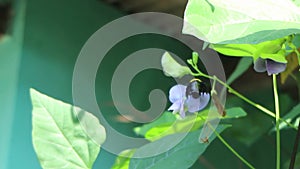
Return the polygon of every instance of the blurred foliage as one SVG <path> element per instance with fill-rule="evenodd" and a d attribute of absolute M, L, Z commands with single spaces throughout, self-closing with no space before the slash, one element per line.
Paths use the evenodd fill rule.
<path fill-rule="evenodd" d="M 284 84 L 287 79 L 293 72 L 294 71 L 299 67 L 298 62 L 298 58 L 296 54 L 296 53 L 293 52 L 291 53 L 290 54 L 286 56 L 287 62 L 287 67 L 285 71 L 281 73 L 280 72 L 281 83 Z M 300 53 L 300 48 L 298 50 Z"/>
<path fill-rule="evenodd" d="M 252 145 L 256 141 L 265 134 L 273 127 L 275 126 L 275 122 L 273 118 L 269 116 L 264 114 L 254 107 L 251 106 L 234 96 L 228 98 L 226 105 L 229 107 L 238 105 L 242 107 L 248 112 L 248 116 L 246 118 L 238 119 L 231 122 L 233 126 L 228 134 L 233 138 L 238 140 L 248 146 Z M 274 104 L 272 98 L 272 96 L 268 90 L 261 90 L 247 94 L 252 100 L 256 100 L 259 103 L 263 103 L 263 105 L 272 110 Z M 285 113 L 292 108 L 293 104 L 295 104 L 293 100 L 286 94 L 279 95 L 280 100 L 280 104 L 281 112 Z"/>

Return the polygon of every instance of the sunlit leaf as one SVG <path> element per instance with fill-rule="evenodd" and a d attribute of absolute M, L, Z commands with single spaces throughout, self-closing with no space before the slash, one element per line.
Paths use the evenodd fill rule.
<path fill-rule="evenodd" d="M 191 116 L 188 116 L 183 119 L 179 119 L 173 123 L 171 124 L 163 124 L 156 126 L 153 127 L 146 132 L 145 137 L 147 139 L 151 141 L 154 141 L 162 138 L 168 135 L 170 135 L 176 133 L 182 133 L 190 131 L 193 131 L 198 129 L 202 126 L 205 121 L 205 117 L 193 115 L 189 115 Z"/>
<path fill-rule="evenodd" d="M 246 56 L 253 56 L 254 52 L 258 49 L 257 48 L 255 45 L 251 44 L 210 44 L 210 48 L 211 48 L 217 51 L 218 52 L 228 56 L 235 56 L 239 57 Z"/>
<path fill-rule="evenodd" d="M 97 157 L 100 150 L 100 145 L 104 142 L 106 134 L 103 126 L 99 123 L 98 119 L 91 114 L 77 107 L 74 107 L 70 105 L 54 99 L 40 93 L 31 88 L 30 92 L 33 106 L 32 117 L 32 135 L 33 145 L 41 165 L 45 169 L 61 168 L 84 169 L 91 169 Z"/>
<path fill-rule="evenodd" d="M 287 62 L 285 58 L 285 50 L 282 49 L 284 44 L 290 42 L 291 38 L 292 37 L 288 36 L 286 37 L 285 37 L 269 41 L 262 42 L 257 44 L 211 44 L 210 47 L 222 54 L 230 56 L 245 57 L 252 57 L 254 61 L 259 58 L 266 59 L 271 59 L 277 62 L 283 63 Z"/>
<path fill-rule="evenodd" d="M 141 135 L 144 136 L 148 130 L 156 126 L 164 125 L 169 126 L 173 124 L 176 119 L 176 117 L 173 113 L 169 112 L 164 112 L 159 118 L 152 122 L 139 127 L 135 127 L 134 130 L 137 135 Z"/>
<path fill-rule="evenodd" d="M 295 33 L 300 33 L 300 11 L 298 6 L 291 1 L 281 0 L 242 0 L 244 1 L 236 0 L 189 0 L 185 11 L 184 18 L 185 21 L 183 29 L 183 33 L 193 35 L 200 39 L 201 39 L 210 43 L 234 44 L 238 44 L 242 43 L 247 44 L 254 44 L 283 37 Z"/>
<path fill-rule="evenodd" d="M 116 159 L 115 163 L 114 164 L 111 169 L 127 169 L 129 168 L 130 160 L 130 159 L 133 155 L 135 151 L 135 149 L 128 149 L 130 150 L 125 150 L 120 153 Z"/>
<path fill-rule="evenodd" d="M 169 76 L 175 78 L 181 78 L 183 76 L 191 73 L 191 71 L 187 66 L 183 66 L 181 65 L 175 60 L 172 57 L 168 52 L 165 52 L 163 55 L 161 60 L 161 64 L 163 68 L 163 70 L 166 76 Z"/>
<path fill-rule="evenodd" d="M 165 152 L 153 157 L 143 158 L 135 158 L 131 159 L 129 167 L 131 169 L 141 168 L 156 169 L 170 168 L 175 169 L 180 169 L 189 168 L 198 159 L 201 154 L 203 154 L 206 149 L 215 138 L 216 136 L 213 134 L 210 138 L 209 143 L 203 143 L 199 142 L 199 137 L 201 130 L 197 130 L 199 131 L 190 132 L 180 143 L 173 147 L 170 147 L 170 143 L 180 138 L 179 134 L 175 134 L 164 137 L 154 142 L 147 144 L 140 148 L 135 151 L 134 156 L 137 157 L 142 156 L 146 153 L 150 152 L 154 154 L 160 151 L 157 147 L 166 147 L 171 149 Z M 227 125 L 219 125 L 216 130 L 216 132 L 220 133 L 229 126 Z"/>

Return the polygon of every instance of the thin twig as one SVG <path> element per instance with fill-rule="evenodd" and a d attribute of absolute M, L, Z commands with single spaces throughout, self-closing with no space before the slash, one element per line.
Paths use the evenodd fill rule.
<path fill-rule="evenodd" d="M 300 139 L 300 121 L 299 121 L 297 134 L 296 137 L 294 145 L 293 152 L 291 158 L 289 169 L 294 169 L 295 161 L 297 152 Z"/>

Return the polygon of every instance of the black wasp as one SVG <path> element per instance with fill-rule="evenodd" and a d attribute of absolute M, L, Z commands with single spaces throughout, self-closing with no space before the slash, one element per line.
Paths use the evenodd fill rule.
<path fill-rule="evenodd" d="M 202 93 L 208 93 L 209 91 L 209 89 L 204 82 L 203 82 L 199 79 L 194 79 L 192 80 L 191 80 L 187 86 L 186 91 L 186 97 L 191 96 L 194 98 L 199 98 Z"/>

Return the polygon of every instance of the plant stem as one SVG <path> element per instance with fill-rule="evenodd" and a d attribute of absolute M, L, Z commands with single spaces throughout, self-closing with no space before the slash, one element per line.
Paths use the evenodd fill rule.
<path fill-rule="evenodd" d="M 277 75 L 273 74 L 273 90 L 274 94 L 275 110 L 276 127 L 276 151 L 277 149 L 276 158 L 276 169 L 280 169 L 280 130 L 279 126 L 280 122 L 279 120 L 280 118 L 279 101 L 277 87 L 277 81 L 276 76 Z"/>
<path fill-rule="evenodd" d="M 226 142 L 220 134 L 216 131 L 215 130 L 211 125 L 210 123 L 207 123 L 208 125 L 213 131 L 218 138 L 231 152 L 238 158 L 246 165 L 250 168 L 253 169 L 255 169 L 255 167 L 253 166 L 246 160 L 237 152 Z"/>
<path fill-rule="evenodd" d="M 299 121 L 297 134 L 296 137 L 295 141 L 292 155 L 290 163 L 289 169 L 294 169 L 296 158 L 298 147 L 298 146 L 300 139 L 300 121 Z"/>
<path fill-rule="evenodd" d="M 227 88 L 229 92 L 235 95 L 243 100 L 249 104 L 255 107 L 263 112 L 268 115 L 272 117 L 276 118 L 276 114 L 266 108 L 262 106 L 261 105 L 254 102 L 244 96 L 232 88 L 227 84 L 221 80 L 217 77 L 210 76 L 201 72 L 197 67 L 194 67 L 194 69 L 198 72 L 196 73 L 192 73 L 193 76 L 201 76 L 209 79 L 216 80 L 221 84 Z M 297 130 L 297 127 L 296 127 L 289 122 L 284 119 L 279 118 L 279 120 L 285 123 L 292 128 L 295 128 L 293 129 Z"/>

